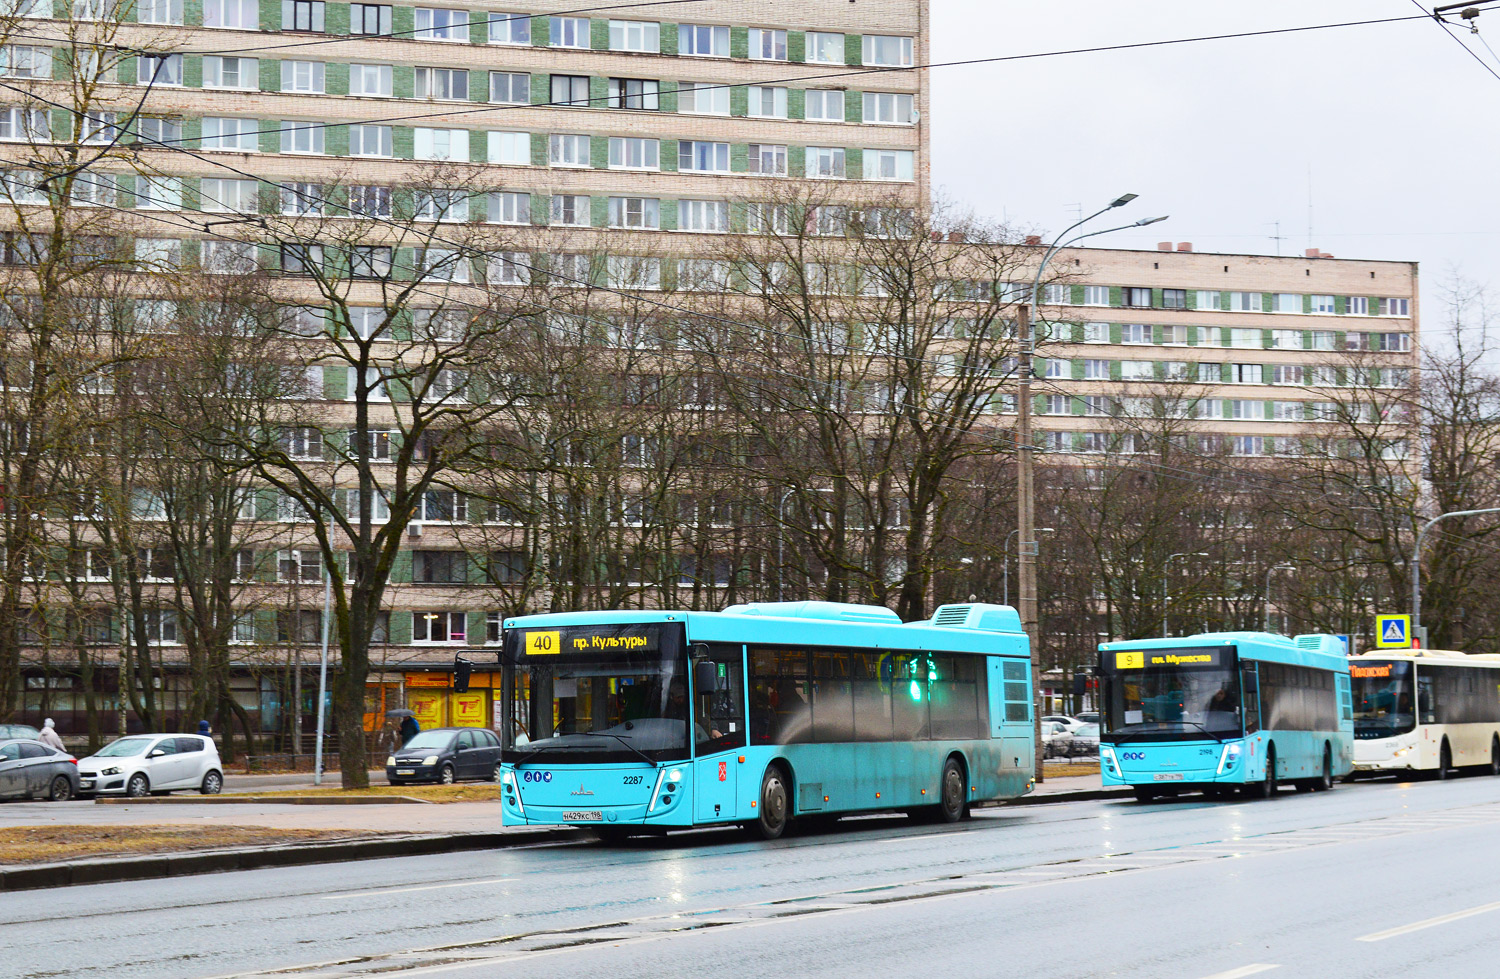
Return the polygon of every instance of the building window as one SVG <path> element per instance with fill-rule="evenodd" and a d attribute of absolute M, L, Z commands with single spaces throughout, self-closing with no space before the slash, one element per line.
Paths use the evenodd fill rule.
<path fill-rule="evenodd" d="M 1200 310 L 1217 310 L 1221 308 L 1221 295 L 1220 291 L 1204 290 L 1197 290 L 1195 296 L 1195 307 Z"/>
<path fill-rule="evenodd" d="M 785 30 L 750 28 L 748 33 L 749 49 L 749 57 L 753 60 L 784 61 L 787 59 L 787 35 Z"/>
<path fill-rule="evenodd" d="M 414 643 L 463 643 L 466 638 L 466 613 L 459 611 L 413 611 L 412 615 L 413 623 L 412 634 Z"/>
<path fill-rule="evenodd" d="M 1382 316 L 1403 317 L 1409 316 L 1409 299 L 1403 298 L 1381 298 L 1379 302 L 1378 315 Z"/>
<path fill-rule="evenodd" d="M 1109 360 L 1085 359 L 1084 364 L 1084 380 L 1110 380 Z"/>
<path fill-rule="evenodd" d="M 469 12 L 464 10 L 417 7 L 414 12 L 414 30 L 412 35 L 414 39 L 465 42 L 469 41 Z"/>
<path fill-rule="evenodd" d="M 729 87 L 721 84 L 694 82 L 680 82 L 679 87 L 679 112 L 693 114 L 730 115 L 729 97 Z"/>
<path fill-rule="evenodd" d="M 1258 348 L 1263 347 L 1263 331 L 1256 329 L 1235 328 L 1230 330 L 1230 346 L 1235 347 Z"/>
<path fill-rule="evenodd" d="M 350 3 L 350 31 L 351 35 L 375 36 L 390 35 L 392 31 L 392 6 L 384 4 Z"/>
<path fill-rule="evenodd" d="M 756 202 L 746 204 L 746 231 L 752 234 L 767 234 L 784 235 L 789 234 L 791 223 L 790 208 L 786 205 Z"/>
<path fill-rule="evenodd" d="M 246 90 L 255 90 L 259 88 L 258 59 L 233 57 L 205 56 L 203 60 L 203 87 Z M 317 91 L 322 91 L 321 83 Z"/>
<path fill-rule="evenodd" d="M 1126 324 L 1121 327 L 1121 342 L 1127 344 L 1150 344 L 1152 340 L 1152 330 L 1149 325 L 1137 324 Z"/>
<path fill-rule="evenodd" d="M 250 30 L 259 30 L 259 0 L 205 0 L 203 10 L 203 22 L 205 27 Z"/>
<path fill-rule="evenodd" d="M 590 21 L 586 18 L 559 16 L 550 17 L 549 33 L 550 46 L 587 49 L 590 45 Z"/>
<path fill-rule="evenodd" d="M 414 97 L 441 100 L 466 101 L 469 96 L 469 72 L 464 69 L 429 67 L 416 67 L 414 71 Z"/>
<path fill-rule="evenodd" d="M 469 200 L 467 191 L 451 189 L 427 189 L 414 191 L 414 217 L 418 220 L 440 222 L 463 222 L 468 220 Z"/>
<path fill-rule="evenodd" d="M 313 275 L 322 270 L 323 258 L 321 246 L 296 243 L 281 244 L 280 253 L 280 262 L 282 271 L 287 274 L 296 275 Z"/>
<path fill-rule="evenodd" d="M 259 195 L 257 182 L 252 180 L 213 178 L 204 178 L 200 183 L 200 193 L 201 207 L 206 211 L 245 213 L 254 213 L 257 209 Z"/>
<path fill-rule="evenodd" d="M 518 165 L 529 165 L 531 161 L 531 134 L 524 132 L 489 132 L 487 136 L 487 160 L 493 164 Z"/>
<path fill-rule="evenodd" d="M 414 518 L 420 521 L 461 523 L 467 521 L 467 499 L 462 493 L 452 490 L 441 489 L 425 491 Z"/>
<path fill-rule="evenodd" d="M 451 584 L 464 583 L 467 579 L 466 568 L 468 557 L 467 552 L 457 551 L 418 550 L 412 553 L 413 572 L 412 579 L 414 583 L 431 584 Z"/>
<path fill-rule="evenodd" d="M 1315 314 L 1332 314 L 1336 312 L 1336 304 L 1335 297 L 1331 295 L 1312 295 L 1310 298 L 1311 312 Z"/>
<path fill-rule="evenodd" d="M 587 135 L 563 134 L 554 134 L 549 137 L 549 160 L 554 166 L 586 167 L 590 165 L 589 153 L 590 139 Z"/>
<path fill-rule="evenodd" d="M 678 167 L 680 171 L 699 172 L 728 173 L 730 169 L 730 148 L 728 143 L 682 140 L 679 144 L 679 154 Z"/>
<path fill-rule="evenodd" d="M 629 169 L 652 170 L 659 169 L 659 140 L 637 137 L 610 137 L 608 163 L 611 169 Z"/>
<path fill-rule="evenodd" d="M 787 147 L 783 145 L 757 144 L 748 145 L 747 172 L 755 174 L 781 176 L 787 175 Z"/>
<path fill-rule="evenodd" d="M 300 582 L 313 583 L 322 581 L 324 568 L 320 552 L 316 550 L 303 549 L 299 550 L 286 550 L 278 552 L 278 581 L 286 583 L 296 583 Z"/>
<path fill-rule="evenodd" d="M 490 89 L 489 102 L 505 104 L 528 104 L 530 99 L 530 75 L 525 73 L 490 71 Z"/>
<path fill-rule="evenodd" d="M 1126 360 L 1121 362 L 1121 376 L 1124 381 L 1151 381 L 1155 379 L 1154 362 Z"/>
<path fill-rule="evenodd" d="M 282 0 L 282 29 L 287 31 L 324 32 L 324 0 Z"/>
<path fill-rule="evenodd" d="M 867 66 L 911 67 L 913 63 L 913 41 L 912 37 L 873 35 L 863 35 L 863 64 Z"/>
<path fill-rule="evenodd" d="M 551 78 L 551 103 L 556 106 L 588 107 L 590 103 L 588 76 L 565 75 L 553 74 Z"/>
<path fill-rule="evenodd" d="M 1162 289 L 1162 308 L 1173 309 L 1185 309 L 1187 305 L 1187 291 L 1180 289 Z"/>
<path fill-rule="evenodd" d="M 806 150 L 806 177 L 817 179 L 843 179 L 845 175 L 845 150 L 841 147 L 818 147 L 808 146 Z"/>
<path fill-rule="evenodd" d="M 179 54 L 167 55 L 143 55 L 138 58 L 138 80 L 140 84 L 164 86 L 179 86 L 183 84 L 183 57 Z"/>
<path fill-rule="evenodd" d="M 659 38 L 660 24 L 651 22 L 618 21 L 613 20 L 609 22 L 609 42 L 610 50 L 615 51 L 658 53 L 660 49 Z"/>
<path fill-rule="evenodd" d="M 201 122 L 202 139 L 200 144 L 203 149 L 233 150 L 243 152 L 253 152 L 258 150 L 258 124 L 256 120 L 218 117 L 204 117 Z"/>
<path fill-rule="evenodd" d="M 1094 306 L 1110 306 L 1110 287 L 1094 285 L 1090 286 L 1085 285 L 1083 305 Z"/>
<path fill-rule="evenodd" d="M 590 197 L 580 195 L 554 195 L 551 200 L 551 222 L 555 225 L 578 227 L 590 227 Z"/>
<path fill-rule="evenodd" d="M 524 285 L 529 283 L 531 270 L 529 253 L 503 251 L 490 255 L 486 274 L 488 283 L 492 285 Z"/>
<path fill-rule="evenodd" d="M 349 68 L 350 76 L 350 83 L 349 87 L 351 95 L 372 97 L 390 97 L 392 93 L 392 67 L 388 65 L 351 64 Z"/>
<path fill-rule="evenodd" d="M 708 200 L 681 200 L 679 204 L 679 229 L 685 231 L 710 232 L 722 233 L 729 231 L 729 210 L 727 202 Z"/>
<path fill-rule="evenodd" d="M 1230 364 L 1230 382 L 1244 384 L 1263 384 L 1263 366 L 1256 364 Z"/>
<path fill-rule="evenodd" d="M 326 128 L 322 123 L 283 121 L 281 128 L 281 152 L 286 153 L 311 154 L 322 154 L 324 150 L 324 140 Z"/>
<path fill-rule="evenodd" d="M 1303 310 L 1303 302 L 1301 294 L 1289 294 L 1280 293 L 1274 294 L 1273 305 L 1273 311 L 1277 313 L 1286 313 L 1301 314 Z"/>
<path fill-rule="evenodd" d="M 868 124 L 885 124 L 910 125 L 913 120 L 913 96 L 908 94 L 882 93 L 865 92 L 863 96 L 863 121 Z"/>
<path fill-rule="evenodd" d="M 1367 297 L 1357 296 L 1346 297 L 1346 311 L 1348 315 L 1368 315 L 1369 311 L 1369 301 Z"/>
<path fill-rule="evenodd" d="M 1044 376 L 1049 379 L 1067 379 L 1071 377 L 1071 362 L 1063 359 L 1046 359 L 1045 364 Z"/>
<path fill-rule="evenodd" d="M 1264 312 L 1264 306 L 1261 293 L 1243 292 L 1230 292 L 1230 311 Z"/>
<path fill-rule="evenodd" d="M 900 181 L 905 182 L 914 180 L 914 152 L 909 150 L 876 150 L 866 149 L 863 155 L 863 175 L 865 180 L 882 181 Z"/>
<path fill-rule="evenodd" d="M 1110 326 L 1106 323 L 1092 322 L 1083 324 L 1082 336 L 1085 343 L 1110 343 Z"/>
<path fill-rule="evenodd" d="M 488 16 L 488 38 L 490 43 L 497 44 L 531 45 L 531 16 L 526 14 L 504 13 L 491 12 Z"/>
<path fill-rule="evenodd" d="M 1308 334 L 1309 345 L 1307 349 L 1326 351 L 1336 350 L 1336 333 L 1332 331 L 1313 331 Z"/>
<path fill-rule="evenodd" d="M 50 48 L 37 46 L 16 44 L 0 46 L 0 74 L 12 78 L 31 78 L 50 79 L 52 75 L 52 57 Z"/>
<path fill-rule="evenodd" d="M 1302 421 L 1304 417 L 1303 402 L 1297 401 L 1273 401 L 1273 416 L 1276 421 L 1294 422 Z"/>
<path fill-rule="evenodd" d="M 610 78 L 608 91 L 609 107 L 619 109 L 645 110 L 656 111 L 659 107 L 659 83 L 655 80 L 619 78 Z"/>
<path fill-rule="evenodd" d="M 349 148 L 351 156 L 378 157 L 390 158 L 393 154 L 393 139 L 391 126 L 367 125 L 350 125 L 349 130 Z"/>
<path fill-rule="evenodd" d="M 607 284 L 612 288 L 645 291 L 655 291 L 660 289 L 660 259 L 630 256 L 608 256 L 606 260 L 606 272 Z"/>
<path fill-rule="evenodd" d="M 730 32 L 728 26 L 719 26 L 679 24 L 679 54 L 689 56 L 726 58 L 730 56 Z"/>
<path fill-rule="evenodd" d="M 388 246 L 354 246 L 350 251 L 351 278 L 381 279 L 390 277 L 392 265 L 392 249 Z"/>
<path fill-rule="evenodd" d="M 1300 366 L 1286 365 L 1274 365 L 1272 369 L 1271 380 L 1272 385 L 1290 385 L 1301 386 L 1304 382 L 1304 368 Z"/>
<path fill-rule="evenodd" d="M 420 127 L 414 129 L 414 158 L 418 160 L 448 160 L 466 162 L 470 159 L 469 140 L 469 131 L 460 129 L 440 129 Z"/>
<path fill-rule="evenodd" d="M 647 229 L 653 230 L 659 228 L 659 200 L 652 198 L 626 197 L 610 197 L 609 202 L 609 223 L 611 227 L 620 228 Z"/>
<path fill-rule="evenodd" d="M 844 92 L 837 90 L 820 90 L 812 89 L 805 92 L 805 118 L 810 121 L 844 122 Z"/>
<path fill-rule="evenodd" d="M 806 59 L 808 63 L 840 65 L 845 64 L 845 36 L 840 33 L 818 32 L 807 32 L 806 37 Z"/>
<path fill-rule="evenodd" d="M 769 86 L 750 86 L 748 90 L 748 116 L 755 118 L 774 118 L 783 119 L 787 118 L 787 89 L 783 87 Z"/>
<path fill-rule="evenodd" d="M 1151 288 L 1127 287 L 1122 290 L 1123 294 L 1124 305 L 1128 307 L 1149 308 L 1153 306 Z"/>
<path fill-rule="evenodd" d="M 165 25 L 183 25 L 183 7 L 182 0 L 138 0 L 136 7 L 137 19 L 139 23 Z M 15 15 L 15 4 L 10 4 L 7 13 Z"/>
<path fill-rule="evenodd" d="M 281 213 L 290 216 L 323 214 L 324 202 L 322 198 L 322 185 L 303 182 L 294 182 L 280 185 Z"/>
<path fill-rule="evenodd" d="M 1303 339 L 1302 332 L 1297 330 L 1274 330 L 1272 334 L 1272 348 L 1277 349 L 1303 349 Z"/>
<path fill-rule="evenodd" d="M 509 192 L 494 192 L 489 195 L 489 220 L 493 223 L 516 225 L 529 225 L 531 221 L 531 198 L 529 193 Z"/>
<path fill-rule="evenodd" d="M 138 176 L 135 194 L 137 208 L 152 210 L 174 210 L 181 207 L 182 189 L 182 179 L 177 177 L 153 176 Z"/>

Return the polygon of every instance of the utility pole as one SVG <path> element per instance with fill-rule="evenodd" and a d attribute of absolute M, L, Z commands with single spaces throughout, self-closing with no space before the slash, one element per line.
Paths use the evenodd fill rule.
<path fill-rule="evenodd" d="M 1042 669 L 1038 629 L 1035 555 L 1033 443 L 1031 425 L 1031 388 L 1034 340 L 1030 315 L 1037 298 L 1034 291 L 1028 302 L 1019 306 L 1017 320 L 1019 343 L 1016 443 L 1017 460 L 1018 548 L 1018 610 L 1023 631 L 1029 639 L 1034 697 L 1034 772 L 1037 785 L 1044 780 L 1043 764 L 1044 754 L 1040 726 L 1041 709 L 1040 682 Z"/>

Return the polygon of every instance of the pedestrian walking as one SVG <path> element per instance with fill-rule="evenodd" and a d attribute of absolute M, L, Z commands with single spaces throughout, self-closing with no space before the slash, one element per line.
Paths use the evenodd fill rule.
<path fill-rule="evenodd" d="M 55 729 L 55 721 L 50 717 L 45 719 L 43 727 L 38 736 L 38 740 L 57 751 L 65 751 L 64 744 Z"/>
<path fill-rule="evenodd" d="M 408 715 L 402 719 L 400 730 L 402 747 L 419 733 L 420 729 L 419 725 L 414 716 Z"/>
<path fill-rule="evenodd" d="M 198 721 L 197 731 L 196 733 L 202 736 L 211 736 L 211 728 L 209 723 L 206 719 Z"/>

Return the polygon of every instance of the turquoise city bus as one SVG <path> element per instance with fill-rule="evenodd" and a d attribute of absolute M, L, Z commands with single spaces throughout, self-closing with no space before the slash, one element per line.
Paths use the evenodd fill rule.
<path fill-rule="evenodd" d="M 506 620 L 500 649 L 504 825 L 588 825 L 607 836 L 718 824 L 739 824 L 774 839 L 797 817 L 899 809 L 950 821 L 964 817 L 971 803 L 1018 797 L 1032 788 L 1034 748 L 1029 644 L 1014 608 L 981 604 L 944 606 L 928 621 L 904 623 L 889 608 L 817 602 L 735 605 L 721 612 L 617 611 L 534 615 Z"/>
<path fill-rule="evenodd" d="M 1327 789 L 1353 767 L 1353 723 L 1349 668 L 1341 639 L 1329 635 L 1305 635 L 1292 638 L 1258 632 L 1232 632 L 1101 644 L 1099 667 L 1102 691 L 1100 751 L 1103 785 L 1131 785 L 1140 801 L 1196 790 L 1221 799 L 1238 789 L 1261 799 L 1275 794 L 1280 782 L 1293 781 L 1299 790 Z"/>

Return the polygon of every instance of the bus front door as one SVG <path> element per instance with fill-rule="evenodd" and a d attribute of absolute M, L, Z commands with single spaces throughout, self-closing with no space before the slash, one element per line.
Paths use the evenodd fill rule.
<path fill-rule="evenodd" d="M 698 823 L 733 819 L 736 813 L 738 754 L 747 744 L 743 653 L 741 647 L 702 644 L 694 647 L 694 712 L 695 758 L 693 769 L 694 817 Z"/>

